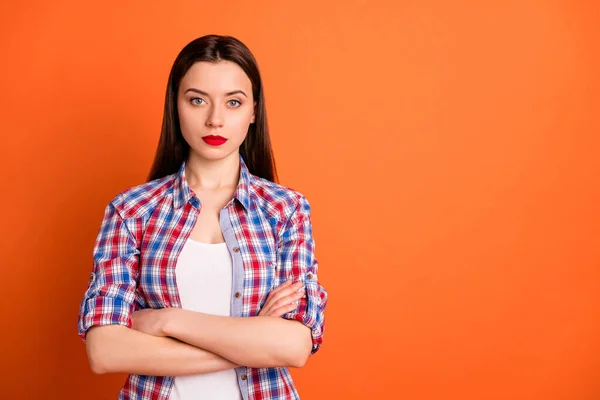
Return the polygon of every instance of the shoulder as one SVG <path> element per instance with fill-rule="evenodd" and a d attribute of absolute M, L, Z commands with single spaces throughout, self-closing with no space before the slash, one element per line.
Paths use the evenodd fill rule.
<path fill-rule="evenodd" d="M 305 195 L 294 189 L 256 176 L 252 176 L 252 180 L 251 189 L 253 197 L 259 207 L 278 219 L 288 219 L 293 214 L 298 211 L 310 211 L 310 206 Z"/>
<path fill-rule="evenodd" d="M 175 180 L 177 174 L 172 174 L 161 178 L 157 179 L 135 186 L 129 188 L 121 192 L 112 199 L 109 206 L 113 206 L 123 219 L 132 218 L 140 218 L 153 211 L 157 205 L 163 201 L 168 194 L 172 193 Z"/>

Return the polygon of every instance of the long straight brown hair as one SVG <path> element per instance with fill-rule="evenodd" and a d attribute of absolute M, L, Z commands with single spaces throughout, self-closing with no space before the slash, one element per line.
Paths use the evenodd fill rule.
<path fill-rule="evenodd" d="M 152 167 L 148 177 L 148 182 L 177 172 L 189 153 L 189 146 L 181 132 L 177 107 L 177 96 L 180 83 L 182 78 L 194 63 L 202 61 L 211 62 L 228 61 L 233 62 L 240 66 L 251 81 L 254 100 L 256 101 L 255 122 L 249 126 L 248 134 L 240 147 L 240 153 L 244 160 L 250 173 L 273 182 L 278 181 L 274 157 L 270 141 L 262 82 L 257 62 L 248 48 L 239 40 L 231 36 L 207 35 L 194 40 L 184 47 L 175 60 L 170 72 L 167 85 L 161 134 Z"/>

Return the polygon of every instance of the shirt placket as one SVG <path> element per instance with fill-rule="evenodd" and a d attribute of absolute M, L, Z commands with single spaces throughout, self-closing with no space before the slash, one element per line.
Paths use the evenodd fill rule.
<path fill-rule="evenodd" d="M 220 226 L 226 243 L 232 258 L 232 284 L 231 317 L 242 317 L 243 293 L 244 270 L 242 257 L 240 248 L 230 217 L 230 213 L 235 213 L 235 203 L 232 202 L 220 211 Z M 242 366 L 235 369 L 241 393 L 244 400 L 248 400 L 248 382 L 249 368 Z"/>

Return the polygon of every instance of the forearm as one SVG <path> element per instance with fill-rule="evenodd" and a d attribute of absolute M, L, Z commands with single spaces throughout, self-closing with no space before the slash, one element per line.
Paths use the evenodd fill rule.
<path fill-rule="evenodd" d="M 88 332 L 86 338 L 86 346 L 91 367 L 95 373 L 128 373 L 159 376 L 177 376 L 213 372 L 231 369 L 239 366 L 216 354 L 170 338 L 153 336 L 119 325 L 92 327 Z"/>
<path fill-rule="evenodd" d="M 298 322 L 275 317 L 265 317 L 261 316 L 245 318 L 218 316 L 177 309 L 173 309 L 173 313 L 164 327 L 165 335 L 173 337 L 192 345 L 217 354 L 237 364 L 258 368 L 291 366 L 296 367 L 303 366 L 310 353 L 311 346 L 310 329 Z"/>

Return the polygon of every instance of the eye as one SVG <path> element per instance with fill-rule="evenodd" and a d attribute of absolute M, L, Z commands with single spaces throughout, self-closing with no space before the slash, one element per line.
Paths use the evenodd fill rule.
<path fill-rule="evenodd" d="M 196 101 L 204 102 L 204 100 L 200 98 L 193 98 L 189 100 L 191 101 L 190 102 L 194 105 L 200 105 L 200 103 Z"/>
<path fill-rule="evenodd" d="M 239 107 L 241 104 L 241 102 L 237 100 L 231 100 L 227 103 L 231 106 L 235 108 Z M 238 103 L 236 104 L 231 104 L 233 103 Z"/>

